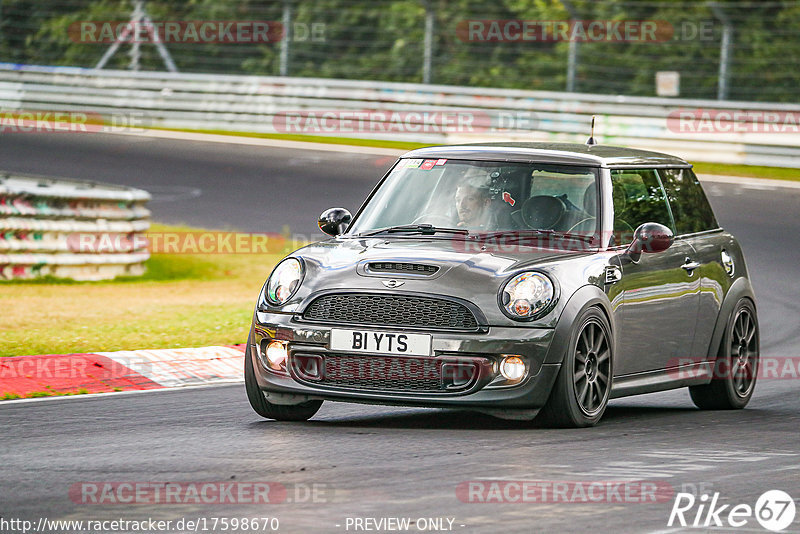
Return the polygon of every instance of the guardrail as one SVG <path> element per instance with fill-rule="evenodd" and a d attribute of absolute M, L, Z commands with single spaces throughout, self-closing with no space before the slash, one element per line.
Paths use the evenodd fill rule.
<path fill-rule="evenodd" d="M 148 230 L 150 213 L 145 204 L 151 196 L 142 190 L 83 181 L 75 181 L 25 175 L 0 174 L 0 280 L 25 279 L 49 276 L 79 280 L 102 280 L 124 275 L 137 276 L 144 273 L 144 263 L 150 256 L 143 233 Z"/>
<path fill-rule="evenodd" d="M 588 137 L 590 117 L 597 114 L 596 136 L 601 142 L 669 152 L 693 160 L 800 168 L 800 105 L 602 95 L 327 79 L 91 70 L 79 68 L 0 64 L 0 107 L 5 112 L 0 134 L 30 130 L 34 116 L 23 117 L 17 112 L 37 110 L 99 114 L 106 127 L 98 128 L 90 116 L 88 131 L 128 131 L 133 125 L 145 128 L 169 128 L 325 135 L 359 138 L 375 138 L 440 143 L 497 140 L 558 141 L 582 142 Z"/>

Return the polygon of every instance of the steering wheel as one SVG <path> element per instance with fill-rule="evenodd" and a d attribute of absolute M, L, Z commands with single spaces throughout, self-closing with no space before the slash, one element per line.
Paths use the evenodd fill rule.
<path fill-rule="evenodd" d="M 453 225 L 453 222 L 450 217 L 444 215 L 438 214 L 426 215 L 428 214 L 424 214 L 419 216 L 411 222 L 414 224 L 430 224 L 433 226 L 438 226 L 449 227 Z"/>
<path fill-rule="evenodd" d="M 625 221 L 621 219 L 614 219 L 614 231 L 621 231 L 633 233 L 634 229 L 630 224 Z"/>
<path fill-rule="evenodd" d="M 567 232 L 568 233 L 572 233 L 576 232 L 576 229 L 585 223 L 589 222 L 594 223 L 596 219 L 595 217 L 588 217 L 578 222 L 571 227 Z"/>
<path fill-rule="evenodd" d="M 522 218 L 527 227 L 533 229 L 553 229 L 566 212 L 566 204 L 559 198 L 545 195 L 533 196 L 525 202 L 522 207 Z"/>
<path fill-rule="evenodd" d="M 615 219 L 613 225 L 613 233 L 616 245 L 621 245 L 631 242 L 634 231 L 633 227 L 628 223 L 621 219 Z"/>

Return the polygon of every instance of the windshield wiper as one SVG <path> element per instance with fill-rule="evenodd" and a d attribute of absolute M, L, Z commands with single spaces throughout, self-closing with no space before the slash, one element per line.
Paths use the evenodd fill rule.
<path fill-rule="evenodd" d="M 432 235 L 438 233 L 469 235 L 469 230 L 457 228 L 438 227 L 428 224 L 412 224 L 410 225 L 404 225 L 388 227 L 360 234 L 362 236 L 372 236 L 381 234 L 404 233 L 420 233 L 424 235 Z"/>

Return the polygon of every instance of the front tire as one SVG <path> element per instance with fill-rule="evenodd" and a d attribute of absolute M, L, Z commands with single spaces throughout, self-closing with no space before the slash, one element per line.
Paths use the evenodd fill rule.
<path fill-rule="evenodd" d="M 245 386 L 249 402 L 254 411 L 262 417 L 279 421 L 306 421 L 316 414 L 324 401 L 318 400 L 307 401 L 296 405 L 280 405 L 271 403 L 267 401 L 257 382 L 254 368 L 255 362 L 251 352 L 251 342 L 249 337 L 245 350 L 244 365 Z"/>
<path fill-rule="evenodd" d="M 730 316 L 720 346 L 714 369 L 712 380 L 709 384 L 689 387 L 691 399 L 698 408 L 708 410 L 721 410 L 742 409 L 749 403 L 755 388 L 760 355 L 758 323 L 754 305 L 749 299 L 743 298 L 737 304 Z"/>
<path fill-rule="evenodd" d="M 583 311 L 576 320 L 565 357 L 548 401 L 539 414 L 538 419 L 547 426 L 562 427 L 586 427 L 595 425 L 600 420 L 606 409 L 610 394 L 613 368 L 613 345 L 610 325 L 604 314 L 596 307 L 591 307 Z"/>

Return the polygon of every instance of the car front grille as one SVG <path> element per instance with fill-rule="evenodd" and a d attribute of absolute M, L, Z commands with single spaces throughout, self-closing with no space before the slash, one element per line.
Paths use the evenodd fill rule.
<path fill-rule="evenodd" d="M 430 297 L 357 293 L 323 295 L 317 298 L 308 306 L 303 315 L 305 320 L 364 325 L 408 327 L 423 327 L 445 329 L 473 330 L 478 328 L 479 324 L 474 314 L 464 305 L 455 301 Z"/>
<path fill-rule="evenodd" d="M 324 354 L 313 354 L 297 353 L 291 357 L 292 374 L 297 380 L 316 386 L 324 386 L 341 389 L 418 393 L 457 393 L 472 388 L 479 376 L 479 366 L 475 363 L 446 361 L 441 359 L 328 353 Z"/>

